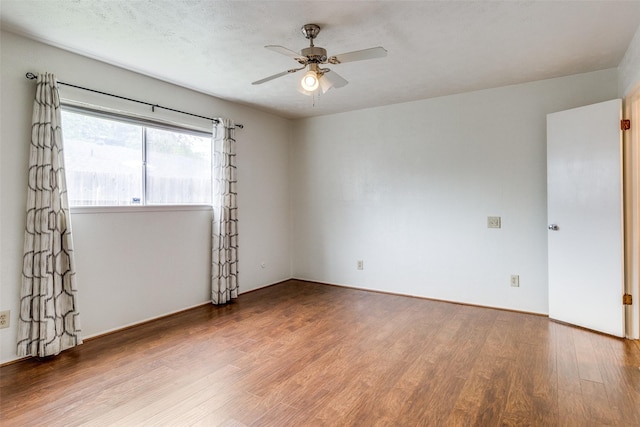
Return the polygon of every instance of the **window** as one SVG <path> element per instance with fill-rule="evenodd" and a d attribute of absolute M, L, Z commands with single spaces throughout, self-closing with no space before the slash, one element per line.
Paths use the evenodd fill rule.
<path fill-rule="evenodd" d="M 64 107 L 62 111 L 62 121 L 66 175 L 69 201 L 70 206 L 101 206 L 187 204 L 211 204 L 212 177 L 211 134 L 167 125 L 162 125 L 137 119 L 72 108 Z"/>

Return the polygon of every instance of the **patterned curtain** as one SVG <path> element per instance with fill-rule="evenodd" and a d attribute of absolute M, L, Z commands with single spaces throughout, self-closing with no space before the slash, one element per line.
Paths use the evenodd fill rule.
<path fill-rule="evenodd" d="M 237 199 L 237 187 L 235 156 L 234 122 L 227 119 L 221 119 L 214 127 L 213 150 L 213 195 L 212 248 L 212 280 L 211 299 L 213 304 L 223 304 L 238 296 L 238 262 Z"/>
<path fill-rule="evenodd" d="M 33 113 L 28 179 L 26 228 L 25 232 L 20 314 L 18 328 L 17 355 L 42 357 L 55 355 L 66 349 L 82 343 L 76 302 L 75 265 L 65 179 L 58 84 L 54 75 L 41 73 L 38 78 Z"/>

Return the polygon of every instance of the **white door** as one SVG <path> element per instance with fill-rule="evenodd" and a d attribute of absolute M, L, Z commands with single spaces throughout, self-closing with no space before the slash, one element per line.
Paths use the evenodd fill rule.
<path fill-rule="evenodd" d="M 548 238 L 549 310 L 550 318 L 617 336 L 624 336 L 624 312 L 622 302 L 623 288 L 622 171 L 621 99 L 596 104 L 547 115 L 547 180 Z"/>

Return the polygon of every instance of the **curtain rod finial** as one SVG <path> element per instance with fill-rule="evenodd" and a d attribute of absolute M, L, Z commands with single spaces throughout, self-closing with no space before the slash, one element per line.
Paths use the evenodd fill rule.
<path fill-rule="evenodd" d="M 29 79 L 34 80 L 32 79 L 37 79 L 38 76 L 35 74 L 31 72 L 27 72 L 26 74 L 26 78 Z"/>

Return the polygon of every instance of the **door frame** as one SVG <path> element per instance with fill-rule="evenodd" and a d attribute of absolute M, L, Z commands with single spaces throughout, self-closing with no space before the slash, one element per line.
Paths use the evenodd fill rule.
<path fill-rule="evenodd" d="M 625 307 L 625 337 L 629 339 L 640 339 L 640 83 L 623 99 L 623 117 L 632 121 L 632 128 L 623 132 L 623 150 L 624 222 L 625 292 L 632 295 L 633 305 Z"/>

